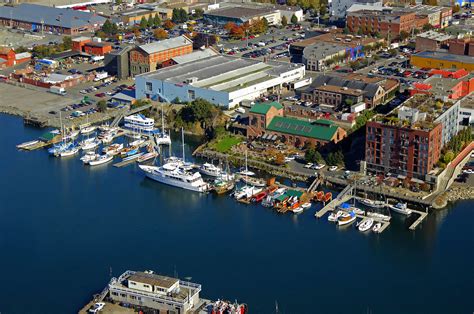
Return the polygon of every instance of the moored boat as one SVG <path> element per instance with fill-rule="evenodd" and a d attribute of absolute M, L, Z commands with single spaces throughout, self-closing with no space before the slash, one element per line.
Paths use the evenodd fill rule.
<path fill-rule="evenodd" d="M 115 156 L 116 155 L 120 153 L 120 152 L 123 148 L 124 147 L 123 144 L 119 143 L 115 143 L 103 148 L 102 151 L 103 153 L 107 153 L 107 154 Z"/>
<path fill-rule="evenodd" d="M 386 204 L 382 201 L 376 201 L 369 199 L 365 198 L 358 201 L 360 202 L 360 203 L 366 206 L 374 208 L 383 208 L 385 205 Z"/>
<path fill-rule="evenodd" d="M 301 206 L 298 207 L 293 209 L 292 208 L 293 213 L 297 214 L 303 212 L 304 208 Z"/>
<path fill-rule="evenodd" d="M 97 156 L 97 154 L 96 153 L 92 151 L 89 151 L 80 158 L 80 159 L 84 164 L 88 164 L 91 161 L 95 160 Z"/>
<path fill-rule="evenodd" d="M 377 224 L 376 222 L 372 228 L 372 231 L 376 233 L 379 232 L 380 228 L 381 230 L 382 224 L 383 223 L 378 222 Z"/>
<path fill-rule="evenodd" d="M 34 140 L 26 142 L 16 145 L 17 150 L 18 149 L 24 149 L 31 146 L 35 145 L 39 143 L 39 140 Z"/>
<path fill-rule="evenodd" d="M 85 127 L 80 130 L 80 133 L 84 135 L 87 134 L 89 134 L 95 131 L 96 129 L 96 127 L 94 126 L 87 126 L 89 127 Z"/>
<path fill-rule="evenodd" d="M 242 176 L 240 180 L 247 184 L 259 187 L 264 187 L 267 185 L 265 180 L 263 179 L 251 177 L 246 176 Z"/>
<path fill-rule="evenodd" d="M 408 209 L 407 204 L 405 203 L 397 203 L 396 205 L 392 205 L 388 204 L 387 207 L 393 211 L 404 215 L 410 215 L 412 212 L 412 210 Z"/>
<path fill-rule="evenodd" d="M 374 220 L 372 218 L 368 218 L 361 222 L 358 227 L 359 231 L 364 232 L 370 229 L 371 229 L 372 225 L 374 224 Z"/>
<path fill-rule="evenodd" d="M 252 197 L 251 201 L 254 202 L 260 202 L 266 197 L 267 193 L 267 191 L 263 191 L 261 192 L 260 192 Z"/>
<path fill-rule="evenodd" d="M 72 146 L 64 150 L 60 151 L 55 154 L 56 157 L 69 157 L 75 155 L 78 151 L 79 153 L 79 147 L 75 146 Z"/>
<path fill-rule="evenodd" d="M 336 212 L 332 212 L 328 217 L 328 221 L 333 222 L 337 222 L 340 216 L 341 217 L 344 213 L 344 211 L 340 211 L 340 210 Z"/>
<path fill-rule="evenodd" d="M 311 207 L 311 202 L 305 202 L 307 203 L 304 203 L 300 206 L 304 209 L 307 209 Z"/>
<path fill-rule="evenodd" d="M 347 225 L 355 221 L 356 219 L 356 215 L 353 211 L 346 213 L 345 211 L 337 220 L 339 226 Z"/>
<path fill-rule="evenodd" d="M 96 138 L 87 138 L 89 139 L 84 139 L 80 144 L 82 150 L 87 150 L 94 149 L 98 147 L 100 143 Z"/>
<path fill-rule="evenodd" d="M 373 212 L 367 212 L 367 216 L 377 219 L 379 219 L 385 221 L 390 221 L 391 217 L 390 216 L 379 213 Z"/>
<path fill-rule="evenodd" d="M 213 164 L 209 163 L 205 163 L 201 165 L 198 170 L 200 173 L 205 175 L 214 177 L 218 177 L 222 174 L 222 170 L 218 167 Z"/>
<path fill-rule="evenodd" d="M 113 156 L 106 154 L 102 154 L 104 155 L 99 155 L 93 160 L 89 162 L 90 167 L 91 166 L 95 166 L 107 163 L 113 160 Z"/>
<path fill-rule="evenodd" d="M 137 158 L 137 162 L 143 162 L 156 158 L 158 156 L 158 152 L 154 151 L 150 152 L 149 152 L 142 155 Z"/>

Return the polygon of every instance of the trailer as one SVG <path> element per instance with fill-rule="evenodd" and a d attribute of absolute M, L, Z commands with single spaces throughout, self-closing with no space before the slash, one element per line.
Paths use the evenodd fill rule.
<path fill-rule="evenodd" d="M 67 93 L 63 87 L 55 86 L 51 86 L 49 90 L 49 92 L 59 95 L 65 96 Z"/>

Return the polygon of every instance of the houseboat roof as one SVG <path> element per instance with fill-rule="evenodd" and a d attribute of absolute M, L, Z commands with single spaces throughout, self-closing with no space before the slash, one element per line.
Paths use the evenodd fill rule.
<path fill-rule="evenodd" d="M 165 288 L 171 288 L 177 282 L 179 282 L 179 279 L 164 276 L 160 275 L 141 272 L 136 272 L 128 278 L 129 281 L 133 281 L 137 282 L 144 283 Z"/>

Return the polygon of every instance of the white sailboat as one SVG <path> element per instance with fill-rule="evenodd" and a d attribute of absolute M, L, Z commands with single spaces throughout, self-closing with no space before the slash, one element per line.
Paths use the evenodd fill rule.
<path fill-rule="evenodd" d="M 161 127 L 161 131 L 159 134 L 155 135 L 155 141 L 157 145 L 169 145 L 171 144 L 171 140 L 169 132 L 168 133 L 165 131 L 164 112 L 163 107 L 163 103 L 162 105 L 161 112 L 162 122 Z"/>

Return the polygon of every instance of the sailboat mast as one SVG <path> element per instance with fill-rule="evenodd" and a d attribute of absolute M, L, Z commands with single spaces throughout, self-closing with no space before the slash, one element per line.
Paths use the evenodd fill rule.
<path fill-rule="evenodd" d="M 185 162 L 185 149 L 184 134 L 184 129 L 183 126 L 181 131 L 182 135 L 182 154 L 183 162 Z"/>

